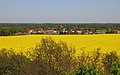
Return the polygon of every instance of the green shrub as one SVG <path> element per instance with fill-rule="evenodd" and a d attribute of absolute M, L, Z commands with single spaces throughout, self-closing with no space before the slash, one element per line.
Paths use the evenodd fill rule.
<path fill-rule="evenodd" d="M 76 75 L 98 75 L 98 72 L 95 66 L 92 65 L 90 66 L 91 65 L 87 66 L 82 65 L 84 66 L 81 65 L 76 73 Z"/>
<path fill-rule="evenodd" d="M 120 73 L 120 62 L 118 61 L 120 61 L 119 57 L 115 51 L 112 51 L 112 52 L 105 54 L 105 56 L 102 61 L 103 62 L 106 75 L 119 75 Z"/>
<path fill-rule="evenodd" d="M 25 75 L 25 66 L 27 62 L 28 61 L 29 61 L 27 57 L 26 59 L 26 55 L 25 57 L 22 53 L 19 54 L 15 53 L 12 49 L 10 50 L 3 49 L 1 50 L 0 51 L 0 75 Z"/>
<path fill-rule="evenodd" d="M 57 43 L 58 42 L 56 42 L 51 38 L 43 38 L 40 44 L 36 45 L 34 49 L 33 47 L 32 50 L 33 50 L 35 55 L 35 60 L 34 58 L 33 63 L 30 64 L 33 65 L 33 64 L 37 66 L 36 68 L 38 69 L 34 69 L 35 71 L 36 73 L 36 71 L 41 75 L 44 73 L 44 74 L 51 75 L 63 75 L 70 72 L 75 69 L 77 63 L 76 62 L 76 58 L 75 54 L 76 54 L 75 48 L 69 47 L 67 44 L 67 43 L 61 41 Z M 30 71 L 33 72 L 33 70 Z M 31 68 L 30 66 L 29 68 Z"/>

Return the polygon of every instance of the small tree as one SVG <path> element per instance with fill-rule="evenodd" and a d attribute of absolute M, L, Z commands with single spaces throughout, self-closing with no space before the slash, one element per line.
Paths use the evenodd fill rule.
<path fill-rule="evenodd" d="M 34 69 L 30 69 L 33 73 L 33 71 L 41 75 L 60 75 L 73 71 L 76 66 L 76 60 L 75 56 L 76 58 L 75 53 L 76 53 L 75 48 L 69 47 L 68 47 L 67 43 L 63 42 L 61 42 L 61 41 L 57 43 L 58 42 L 56 42 L 51 38 L 43 38 L 40 44 L 36 45 L 36 46 L 33 51 L 34 51 L 35 57 L 34 63 L 28 64 L 31 65 L 37 65 L 36 68 L 37 69 L 32 70 Z M 31 68 L 30 66 L 27 67 Z"/>

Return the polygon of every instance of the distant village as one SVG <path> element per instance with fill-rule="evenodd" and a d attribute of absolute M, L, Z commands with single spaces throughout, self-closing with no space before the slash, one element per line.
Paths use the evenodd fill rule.
<path fill-rule="evenodd" d="M 61 30 L 57 30 L 53 28 L 54 29 L 44 29 L 40 28 L 42 29 L 30 29 L 20 32 L 16 32 L 15 35 L 20 35 L 33 34 L 110 34 L 111 33 L 116 34 L 120 34 L 120 30 L 114 30 L 110 31 L 104 30 L 96 30 L 92 31 L 94 30 L 80 29 L 73 29 L 75 30 L 71 29 L 68 29 L 68 30 L 65 28 L 61 28 Z"/>
<path fill-rule="evenodd" d="M 48 34 L 52 35 L 50 34 L 55 35 L 60 35 L 65 34 L 63 35 L 76 34 L 86 35 L 91 34 L 120 34 L 120 24 L 114 24 L 110 23 L 112 24 L 107 23 L 103 24 L 105 23 L 99 24 L 101 23 L 95 24 L 97 23 L 83 24 L 72 24 L 62 23 L 64 24 L 58 23 L 47 23 L 39 24 L 27 23 L 23 24 L 19 23 L 0 23 L 0 36 L 18 35 L 25 35 L 40 34 L 45 34 L 50 35 Z"/>

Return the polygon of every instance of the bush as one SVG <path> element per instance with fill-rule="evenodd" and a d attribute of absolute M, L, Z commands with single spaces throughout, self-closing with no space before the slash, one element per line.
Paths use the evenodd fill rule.
<path fill-rule="evenodd" d="M 10 50 L 3 49 L 1 50 L 0 51 L 0 75 L 25 75 L 25 66 L 27 62 L 28 61 L 29 61 L 27 57 L 26 59 L 26 55 L 25 57 L 22 53 L 19 54 L 15 53 L 12 49 Z"/>
<path fill-rule="evenodd" d="M 77 72 L 76 70 L 76 75 L 98 75 L 98 64 L 100 56 L 100 53 L 98 48 L 97 51 L 92 52 L 94 53 L 90 52 L 92 53 L 88 52 L 89 53 L 84 52 L 84 49 L 83 52 L 78 56 L 79 66 Z"/>
<path fill-rule="evenodd" d="M 115 51 L 112 51 L 112 52 L 105 54 L 105 56 L 102 61 L 103 62 L 106 75 L 119 75 L 120 73 L 120 61 L 119 57 Z"/>
<path fill-rule="evenodd" d="M 51 38 L 43 38 L 40 44 L 36 45 L 35 49 L 34 47 L 33 49 L 35 56 L 35 60 L 34 58 L 33 63 L 30 64 L 32 65 L 36 65 L 38 69 L 33 69 L 38 71 L 37 72 L 41 75 L 44 73 L 44 74 L 51 75 L 63 75 L 70 72 L 75 69 L 76 65 L 77 67 L 76 62 L 76 58 L 75 54 L 76 54 L 75 48 L 69 47 L 68 48 L 67 43 L 63 42 L 61 42 L 61 41 L 57 43 L 58 42 L 56 42 Z M 30 71 L 33 72 L 33 70 Z M 29 68 L 31 67 L 30 65 Z"/>

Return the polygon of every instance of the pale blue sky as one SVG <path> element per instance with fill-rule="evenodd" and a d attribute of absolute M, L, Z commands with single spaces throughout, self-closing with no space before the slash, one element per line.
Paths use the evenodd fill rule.
<path fill-rule="evenodd" d="M 120 0 L 0 0 L 0 22 L 8 22 L 32 23 L 57 23 L 57 22 L 61 23 L 68 22 L 76 23 L 100 22 L 118 23 L 119 22 L 120 24 Z"/>

